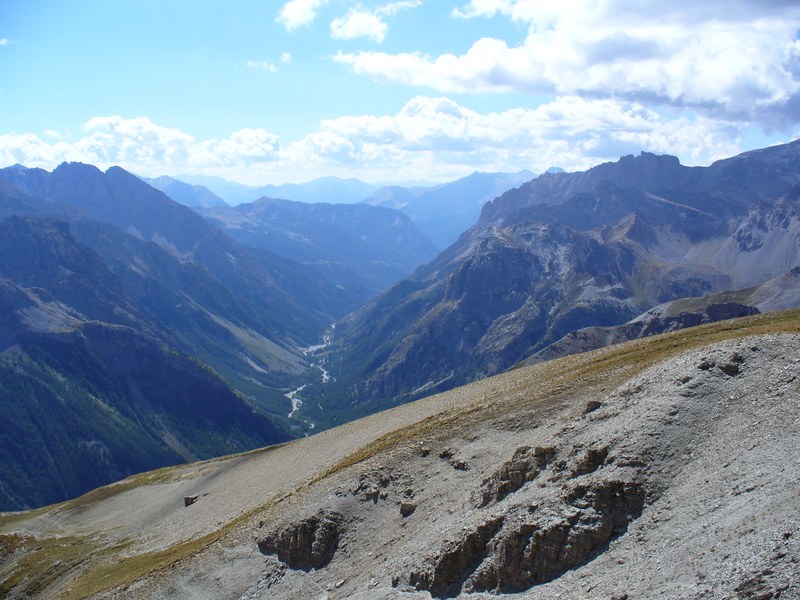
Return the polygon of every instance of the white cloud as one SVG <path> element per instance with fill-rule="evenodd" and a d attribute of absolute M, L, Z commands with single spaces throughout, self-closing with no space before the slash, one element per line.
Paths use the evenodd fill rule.
<path fill-rule="evenodd" d="M 381 81 L 401 82 L 449 93 L 514 92 L 620 98 L 656 105 L 687 108 L 709 117 L 759 120 L 768 126 L 779 126 L 800 120 L 800 111 L 792 108 L 800 105 L 800 44 L 796 39 L 800 24 L 800 6 L 795 2 L 743 0 L 722 3 L 679 0 L 668 3 L 644 3 L 627 0 L 541 2 L 537 0 L 473 0 L 452 14 L 465 18 L 504 16 L 524 25 L 529 29 L 524 43 L 511 47 L 503 39 L 479 38 L 465 53 L 431 56 L 420 53 L 393 54 L 377 52 L 339 53 L 333 58 L 356 72 Z"/>
<path fill-rule="evenodd" d="M 274 73 L 278 71 L 278 67 L 271 63 L 267 61 L 251 61 L 246 61 L 245 66 L 251 69 L 261 70 Z"/>
<path fill-rule="evenodd" d="M 379 14 L 392 16 L 403 10 L 405 10 L 418 7 L 422 5 L 422 0 L 399 0 L 397 1 L 388 3 L 378 7 L 375 11 Z"/>
<path fill-rule="evenodd" d="M 51 144 L 32 134 L 0 136 L 0 167 L 17 163 L 50 169 L 65 161 L 80 161 L 106 168 L 115 164 L 145 176 L 180 173 L 217 175 L 252 184 L 306 181 L 322 175 L 355 176 L 369 181 L 450 180 L 478 171 L 544 170 L 553 165 L 575 171 L 640 150 L 678 154 L 686 164 L 703 164 L 738 153 L 742 124 L 700 117 L 668 119 L 640 103 L 613 99 L 587 99 L 574 96 L 562 96 L 536 108 L 521 108 L 481 114 L 447 98 L 419 96 L 409 101 L 397 114 L 345 116 L 324 121 L 302 139 L 281 143 L 276 135 L 262 129 L 243 129 L 221 139 L 199 140 L 177 129 L 160 126 L 145 118 L 99 117 L 88 121 L 80 138 L 71 142 L 56 140 Z"/>
<path fill-rule="evenodd" d="M 9 44 L 11 42 L 6 38 L 0 38 L 0 46 L 5 46 Z"/>
<path fill-rule="evenodd" d="M 286 64 L 290 63 L 292 59 L 292 55 L 288 52 L 283 52 L 280 56 L 279 61 L 285 64 Z"/>
<path fill-rule="evenodd" d="M 276 21 L 291 32 L 299 28 L 310 24 L 316 17 L 318 9 L 327 4 L 327 0 L 290 0 L 284 4 L 279 13 Z"/>
<path fill-rule="evenodd" d="M 388 27 L 379 15 L 372 12 L 360 9 L 351 9 L 346 16 L 337 18 L 332 21 L 330 27 L 331 33 L 331 37 L 335 39 L 349 40 L 363 37 L 368 38 L 378 43 L 383 43 Z"/>
<path fill-rule="evenodd" d="M 351 8 L 345 16 L 334 19 L 330 25 L 331 37 L 335 39 L 348 40 L 360 38 L 367 38 L 381 44 L 386 36 L 388 26 L 382 17 L 395 15 L 401 11 L 417 7 L 422 4 L 421 0 L 399 0 L 378 6 L 371 10 L 361 7 Z"/>
<path fill-rule="evenodd" d="M 195 172 L 241 168 L 245 170 L 254 163 L 267 163 L 278 158 L 280 150 L 277 136 L 262 129 L 245 129 L 232 133 L 228 138 L 199 141 L 190 135 L 177 129 L 162 127 L 143 117 L 128 119 L 118 116 L 93 118 L 84 125 L 82 137 L 71 143 L 61 140 L 51 144 L 32 134 L 17 135 L 11 134 L 0 136 L 0 164 L 9 165 L 18 162 L 31 167 L 52 168 L 65 161 L 78 161 L 97 165 L 104 168 L 118 165 L 138 174 L 153 175 L 165 173 L 176 173 L 188 168 Z"/>

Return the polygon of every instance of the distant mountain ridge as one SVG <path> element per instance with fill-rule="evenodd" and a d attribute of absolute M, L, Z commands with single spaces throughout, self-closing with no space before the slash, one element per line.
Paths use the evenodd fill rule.
<path fill-rule="evenodd" d="M 227 206 L 225 201 L 206 187 L 199 185 L 193 185 L 185 183 L 177 179 L 167 176 L 163 176 L 156 178 L 143 178 L 141 179 L 153 187 L 163 192 L 173 200 L 191 208 L 203 208 Z"/>
<path fill-rule="evenodd" d="M 438 248 L 443 249 L 453 243 L 460 234 L 476 222 L 485 203 L 490 201 L 504 192 L 534 178 L 534 174 L 528 170 L 515 173 L 483 173 L 477 172 L 458 180 L 430 187 L 421 187 L 411 188 L 399 186 L 382 187 L 362 201 L 370 205 L 397 208 L 407 214 L 421 230 L 431 238 Z"/>
<path fill-rule="evenodd" d="M 178 175 L 177 180 L 200 185 L 210 190 L 231 205 L 254 202 L 262 197 L 284 198 L 299 202 L 345 204 L 359 202 L 380 186 L 364 182 L 354 178 L 346 179 L 331 176 L 318 178 L 304 183 L 297 184 L 293 183 L 278 185 L 250 186 L 226 180 L 218 177 L 183 175 Z"/>
<path fill-rule="evenodd" d="M 222 228 L 233 238 L 245 245 L 267 249 L 277 254 L 288 257 L 318 270 L 337 286 L 351 291 L 363 302 L 408 275 L 417 267 L 435 256 L 436 250 L 426 236 L 419 231 L 405 214 L 397 210 L 360 204 L 305 203 L 261 197 L 257 202 L 228 207 L 198 209 L 198 212 Z"/>
<path fill-rule="evenodd" d="M 190 181 L 201 185 L 190 185 L 170 177 L 146 180 L 178 201 L 188 206 L 207 208 L 220 205 L 211 203 L 207 194 L 225 199 L 230 205 L 251 204 L 263 197 L 315 204 L 321 203 L 342 204 L 360 203 L 399 210 L 405 213 L 423 233 L 429 237 L 440 250 L 450 245 L 462 232 L 475 223 L 479 216 L 483 205 L 505 192 L 534 178 L 534 173 L 525 170 L 515 173 L 487 173 L 477 172 L 453 181 L 440 184 L 412 185 L 383 185 L 366 183 L 356 179 L 343 179 L 335 177 L 324 177 L 300 184 L 269 185 L 257 187 L 247 186 L 218 178 L 197 176 L 181 176 L 184 181 Z"/>

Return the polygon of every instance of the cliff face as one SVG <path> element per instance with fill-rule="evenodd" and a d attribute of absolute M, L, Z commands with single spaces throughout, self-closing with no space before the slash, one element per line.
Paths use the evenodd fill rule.
<path fill-rule="evenodd" d="M 25 515 L 0 515 L 0 589 L 5 597 L 130 598 L 298 598 L 324 594 L 329 598 L 442 598 L 524 593 L 525 598 L 582 597 L 623 598 L 794 597 L 800 594 L 800 537 L 794 500 L 800 491 L 798 382 L 800 378 L 800 314 L 794 310 L 705 325 L 515 370 L 268 450 L 146 474 L 57 507 Z"/>

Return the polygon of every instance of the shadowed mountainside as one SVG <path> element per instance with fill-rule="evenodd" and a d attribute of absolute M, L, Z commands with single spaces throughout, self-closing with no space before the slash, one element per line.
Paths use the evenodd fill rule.
<path fill-rule="evenodd" d="M 682 167 L 674 157 L 650 155 L 632 156 L 579 173 L 546 174 L 486 204 L 479 222 L 434 260 L 410 277 L 338 323 L 327 368 L 336 378 L 335 385 L 311 387 L 303 392 L 327 408 L 356 413 L 404 401 L 506 369 L 577 328 L 618 325 L 658 304 L 679 298 L 753 286 L 800 266 L 800 141 L 738 156 L 706 167 Z"/>
<path fill-rule="evenodd" d="M 144 470 L 233 452 L 289 439 L 288 434 L 248 406 L 223 380 L 191 357 L 175 352 L 154 338 L 129 326 L 88 319 L 41 288 L 24 289 L 0 276 L 0 395 L 3 407 L 0 420 L 0 511 L 38 506 L 77 496 L 98 486 Z M 104 310 L 103 292 L 96 292 L 84 307 Z"/>

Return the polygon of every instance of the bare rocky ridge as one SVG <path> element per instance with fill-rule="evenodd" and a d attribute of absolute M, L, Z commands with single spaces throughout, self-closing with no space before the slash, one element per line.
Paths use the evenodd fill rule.
<path fill-rule="evenodd" d="M 10 548 L 13 535 L 24 537 L 13 549 L 0 551 L 0 590 L 9 597 L 38 596 L 125 598 L 493 598 L 498 594 L 529 598 L 800 598 L 800 456 L 800 312 L 758 316 L 671 333 L 512 371 L 264 452 L 172 469 L 145 483 L 25 517 L 0 519 L 0 546 Z M 89 536 L 97 548 L 79 559 L 34 554 L 52 536 Z M 34 555 L 42 566 L 38 587 L 35 567 L 20 577 L 17 570 Z M 183 494 L 199 493 L 198 502 L 183 508 Z M 128 566 L 123 578 L 112 569 L 115 561 Z"/>
<path fill-rule="evenodd" d="M 318 394 L 328 410 L 352 403 L 376 409 L 417 398 L 505 370 L 580 328 L 618 326 L 656 305 L 673 300 L 756 286 L 800 266 L 800 189 L 797 166 L 800 159 L 800 145 L 796 142 L 700 167 L 681 167 L 677 158 L 643 153 L 577 173 L 545 174 L 485 204 L 479 221 L 430 263 L 421 267 L 409 278 L 338 322 L 328 362 L 337 380 L 332 387 L 309 386 L 305 394 Z"/>

